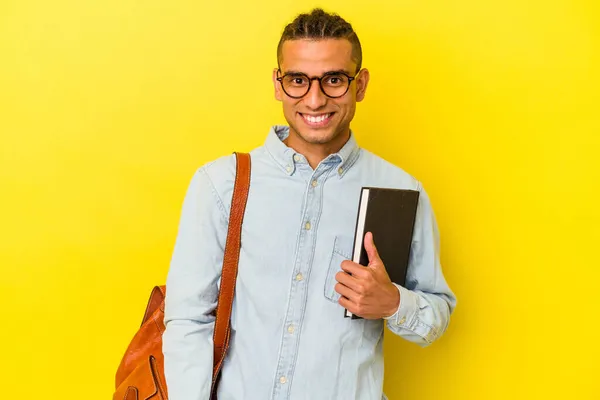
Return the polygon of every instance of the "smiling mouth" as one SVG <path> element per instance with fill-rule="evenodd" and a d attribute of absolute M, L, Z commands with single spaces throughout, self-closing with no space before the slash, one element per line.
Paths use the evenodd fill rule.
<path fill-rule="evenodd" d="M 332 113 L 327 113 L 315 115 L 311 115 L 307 114 L 299 113 L 305 123 L 310 126 L 315 127 L 319 127 L 327 125 L 332 118 L 335 113 L 331 112 Z"/>

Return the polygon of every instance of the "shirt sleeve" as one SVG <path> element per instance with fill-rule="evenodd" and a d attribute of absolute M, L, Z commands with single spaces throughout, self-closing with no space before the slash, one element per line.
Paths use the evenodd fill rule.
<path fill-rule="evenodd" d="M 386 318 L 387 327 L 395 334 L 407 340 L 425 347 L 437 340 L 446 330 L 452 313 L 456 305 L 456 297 L 449 287 L 444 277 L 440 261 L 440 242 L 438 228 L 428 195 L 419 183 L 420 193 L 405 287 L 395 284 L 400 292 L 400 305 L 395 314 Z"/>
<path fill-rule="evenodd" d="M 170 400 L 209 400 L 212 379 L 213 361 L 213 337 L 215 317 L 211 314 L 216 307 L 218 296 L 218 283 L 221 273 L 227 226 L 227 214 L 204 167 L 195 172 L 184 198 L 177 236 L 166 283 L 165 314 L 164 322 L 166 328 L 163 337 L 164 370 Z"/>

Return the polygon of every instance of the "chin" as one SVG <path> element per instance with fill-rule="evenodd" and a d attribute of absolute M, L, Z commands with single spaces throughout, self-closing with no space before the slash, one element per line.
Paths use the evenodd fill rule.
<path fill-rule="evenodd" d="M 302 129 L 296 131 L 299 136 L 306 142 L 312 144 L 325 144 L 329 143 L 335 139 L 338 135 L 336 129 L 332 129 L 322 130 L 324 129 L 315 130 L 308 128 L 303 127 Z"/>

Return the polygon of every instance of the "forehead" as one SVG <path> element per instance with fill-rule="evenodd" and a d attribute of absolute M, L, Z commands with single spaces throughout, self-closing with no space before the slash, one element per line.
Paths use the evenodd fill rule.
<path fill-rule="evenodd" d="M 355 72 L 356 64 L 352 59 L 352 45 L 347 39 L 324 39 L 318 40 L 300 39 L 285 41 L 282 47 L 282 58 L 281 69 L 284 73 L 290 71 L 303 72 L 310 75 L 319 75 L 326 72 L 336 70 L 345 70 L 348 72 Z"/>

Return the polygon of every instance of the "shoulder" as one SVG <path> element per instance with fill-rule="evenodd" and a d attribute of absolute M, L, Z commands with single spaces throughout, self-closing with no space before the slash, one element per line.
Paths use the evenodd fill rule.
<path fill-rule="evenodd" d="M 361 147 L 361 152 L 359 158 L 359 168 L 363 169 L 377 181 L 381 185 L 395 186 L 399 188 L 411 189 L 420 191 L 423 189 L 421 183 L 417 178 L 410 174 L 402 168 L 379 156 Z"/>
<path fill-rule="evenodd" d="M 198 173 L 203 174 L 214 184 L 220 186 L 229 181 L 233 182 L 235 177 L 236 165 L 235 154 L 229 154 L 210 161 L 201 166 L 198 170 Z"/>
<path fill-rule="evenodd" d="M 235 181 L 237 164 L 236 155 L 232 153 L 232 154 L 222 156 L 203 165 L 197 171 L 206 175 L 215 186 L 218 189 L 224 189 L 228 187 L 232 189 Z M 253 166 L 260 162 L 264 157 L 264 146 L 260 146 L 248 152 L 251 157 L 251 162 Z"/>
<path fill-rule="evenodd" d="M 221 209 L 227 214 L 228 204 L 231 199 L 229 198 L 233 192 L 233 187 L 235 178 L 236 164 L 235 154 L 230 154 L 207 162 L 195 170 L 193 181 L 197 181 L 203 191 L 212 193 L 199 194 L 205 196 L 214 196 Z"/>
<path fill-rule="evenodd" d="M 230 208 L 236 177 L 236 168 L 237 164 L 236 155 L 232 154 L 222 156 L 206 163 L 198 168 L 195 174 L 197 178 L 205 181 L 224 210 L 228 210 Z M 255 170 L 256 164 L 260 162 L 264 157 L 260 157 L 264 151 L 261 146 L 249 152 L 251 156 L 252 169 Z"/>

